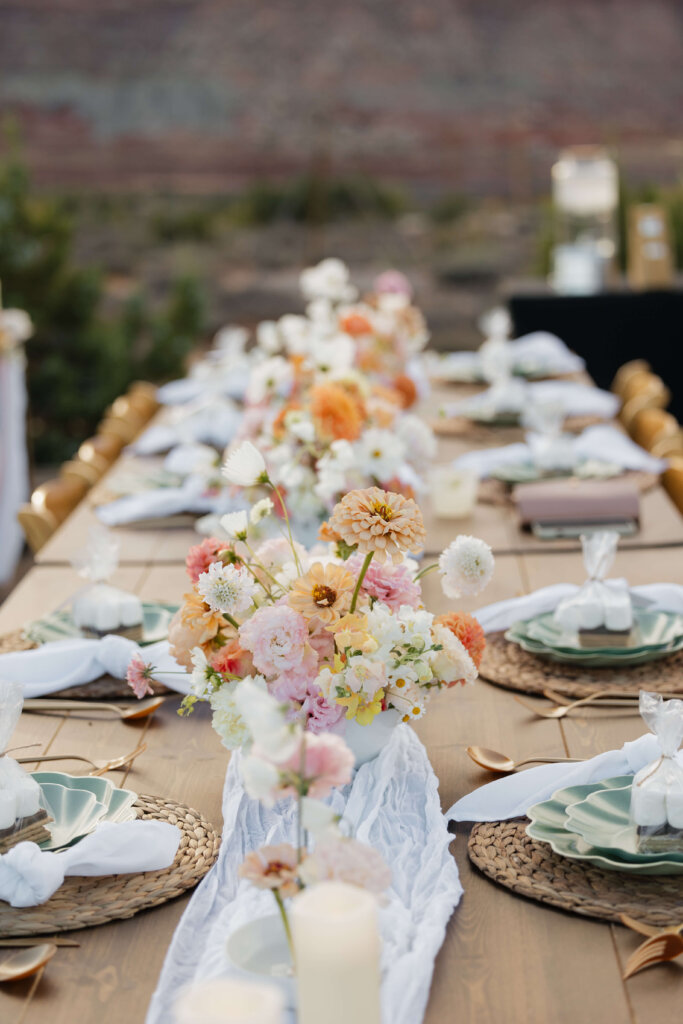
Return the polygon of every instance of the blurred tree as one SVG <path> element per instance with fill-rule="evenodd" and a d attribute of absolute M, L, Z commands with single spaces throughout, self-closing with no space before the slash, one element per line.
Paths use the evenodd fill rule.
<path fill-rule="evenodd" d="M 158 381 L 182 373 L 185 357 L 203 329 L 203 305 L 196 284 L 187 278 L 177 282 L 166 308 L 152 315 L 140 296 L 130 301 L 119 318 L 106 320 L 98 314 L 103 289 L 97 272 L 73 266 L 71 257 L 73 226 L 65 205 L 56 200 L 36 197 L 31 191 L 28 173 L 14 154 L 0 168 L 0 277 L 4 305 L 27 309 L 35 324 L 35 335 L 27 345 L 30 410 L 29 429 L 37 462 L 57 462 L 69 457 L 84 437 L 93 432 L 106 406 L 125 390 L 130 381 L 142 376 Z"/>

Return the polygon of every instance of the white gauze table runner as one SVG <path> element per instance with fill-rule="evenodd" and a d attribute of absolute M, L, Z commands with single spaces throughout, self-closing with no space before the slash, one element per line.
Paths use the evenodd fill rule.
<path fill-rule="evenodd" d="M 438 798 L 438 783 L 423 746 L 410 726 L 398 725 L 388 746 L 375 760 L 361 766 L 350 785 L 332 794 L 330 803 L 351 824 L 358 839 L 379 849 L 391 867 L 393 878 L 388 904 L 379 911 L 383 941 L 382 1024 L 420 1024 L 427 1004 L 434 962 L 444 938 L 446 925 L 463 892 L 455 862 L 448 848 L 453 837 L 448 833 Z M 251 919 L 277 913 L 272 895 L 239 879 L 236 871 L 247 853 L 262 845 L 295 840 L 295 804 L 291 800 L 270 810 L 247 796 L 241 784 L 239 770 L 240 754 L 234 754 L 229 765 L 223 793 L 224 836 L 217 862 L 196 890 L 174 934 L 147 1016 L 147 1024 L 173 1024 L 172 1006 L 181 987 L 189 982 L 230 975 L 230 967 L 225 954 L 226 939 L 234 930 Z M 294 1024 L 295 1014 L 289 1013 L 286 1024 Z"/>

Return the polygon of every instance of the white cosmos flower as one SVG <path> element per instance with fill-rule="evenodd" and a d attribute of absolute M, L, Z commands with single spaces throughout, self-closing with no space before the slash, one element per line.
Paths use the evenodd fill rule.
<path fill-rule="evenodd" d="M 253 525 L 257 525 L 260 521 L 270 515 L 274 507 L 273 502 L 267 497 L 260 500 L 253 505 L 250 511 L 249 516 L 250 521 Z"/>
<path fill-rule="evenodd" d="M 258 589 L 257 585 L 246 570 L 235 565 L 225 565 L 221 562 L 213 562 L 207 572 L 200 574 L 197 583 L 197 590 L 211 609 L 233 615 L 246 610 L 250 607 Z"/>
<path fill-rule="evenodd" d="M 223 515 L 220 520 L 220 525 L 225 534 L 231 539 L 236 539 L 245 540 L 248 530 L 248 521 L 246 511 L 242 510 Z"/>
<path fill-rule="evenodd" d="M 375 477 L 381 481 L 387 481 L 396 475 L 405 459 L 406 453 L 406 447 L 402 439 L 392 431 L 379 428 L 369 428 L 354 445 L 354 452 L 359 470 L 365 475 Z"/>
<path fill-rule="evenodd" d="M 334 302 L 346 302 L 353 301 L 357 293 L 356 289 L 351 285 L 348 267 L 340 260 L 336 258 L 325 258 L 318 264 L 303 271 L 300 277 L 300 287 L 305 299 L 310 300 L 321 298 L 326 298 Z"/>
<path fill-rule="evenodd" d="M 315 427 L 310 416 L 298 410 L 292 410 L 285 416 L 285 426 L 287 431 L 296 438 L 305 443 L 312 443 L 315 439 Z"/>
<path fill-rule="evenodd" d="M 459 598 L 463 596 L 479 594 L 488 584 L 492 577 L 495 563 L 493 554 L 489 545 L 481 539 L 466 535 L 459 535 L 442 553 L 439 559 L 439 570 L 444 594 L 451 598 Z"/>
<path fill-rule="evenodd" d="M 305 355 L 308 351 L 311 323 L 306 317 L 294 314 L 284 314 L 277 323 L 280 333 L 284 340 L 285 348 L 289 355 Z"/>
<path fill-rule="evenodd" d="M 248 487 L 264 481 L 267 476 L 265 460 L 259 451 L 249 440 L 243 442 L 240 446 L 228 454 L 222 470 L 224 476 L 230 483 L 241 486 Z"/>
<path fill-rule="evenodd" d="M 312 341 L 309 353 L 308 360 L 321 376 L 342 375 L 352 368 L 355 359 L 356 349 L 354 342 L 348 334 L 339 333 L 328 339 L 317 338 Z"/>
<path fill-rule="evenodd" d="M 260 349 L 269 355 L 274 355 L 282 348 L 282 342 L 276 322 L 267 320 L 259 323 L 256 329 L 256 342 Z"/>

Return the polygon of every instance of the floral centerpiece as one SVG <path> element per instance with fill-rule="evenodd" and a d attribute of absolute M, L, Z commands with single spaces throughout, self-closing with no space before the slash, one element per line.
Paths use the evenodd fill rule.
<path fill-rule="evenodd" d="M 210 701 L 215 729 L 228 749 L 249 745 L 252 736 L 234 698 L 238 680 L 247 678 L 288 706 L 290 717 L 311 732 L 345 734 L 353 748 L 355 732 L 386 723 L 420 719 L 434 690 L 475 681 L 484 646 L 483 630 L 473 617 L 458 612 L 435 617 L 423 607 L 420 580 L 428 571 L 439 570 L 447 596 L 477 593 L 488 583 L 494 568 L 490 547 L 477 538 L 459 537 L 442 555 L 438 563 L 420 570 L 410 556 L 420 553 L 425 539 L 423 519 L 416 501 L 394 492 L 372 487 L 346 493 L 321 529 L 322 546 L 308 551 L 285 530 L 281 537 L 253 544 L 251 534 L 260 521 L 274 513 L 274 501 L 266 496 L 249 511 L 229 514 L 221 520 L 231 542 L 208 538 L 189 552 L 187 566 L 192 585 L 168 632 L 171 649 L 179 664 L 192 671 L 191 691 L 181 710 L 188 714 L 197 700 Z M 261 454 L 247 441 L 229 456 L 224 470 L 231 483 L 268 488 L 289 519 Z M 131 665 L 130 682 L 141 696 L 154 669 L 139 659 Z"/>

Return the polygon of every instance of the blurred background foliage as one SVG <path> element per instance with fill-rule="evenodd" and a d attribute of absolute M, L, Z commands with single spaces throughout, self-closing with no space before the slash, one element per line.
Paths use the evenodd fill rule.
<path fill-rule="evenodd" d="M 106 407 L 136 379 L 163 380 L 182 374 L 187 355 L 205 328 L 202 295 L 195 279 L 181 278 L 172 283 L 165 304 L 153 309 L 142 290 L 130 296 L 116 315 L 103 315 L 103 283 L 97 270 L 76 266 L 73 255 L 74 220 L 68 202 L 34 195 L 25 169 L 15 155 L 0 166 L 0 278 L 4 306 L 27 309 L 35 325 L 35 334 L 28 344 L 29 433 L 36 462 L 57 462 L 69 457 L 83 439 L 93 433 Z"/>

